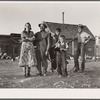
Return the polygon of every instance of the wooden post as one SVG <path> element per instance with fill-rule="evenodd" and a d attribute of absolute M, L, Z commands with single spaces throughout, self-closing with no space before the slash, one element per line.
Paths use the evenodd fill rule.
<path fill-rule="evenodd" d="M 72 41 L 72 54 L 74 57 L 74 41 Z"/>
<path fill-rule="evenodd" d="M 95 36 L 95 42 L 94 47 L 94 51 L 95 61 L 96 59 L 96 37 L 98 36 Z"/>
<path fill-rule="evenodd" d="M 62 21 L 64 25 L 64 12 L 62 12 Z"/>

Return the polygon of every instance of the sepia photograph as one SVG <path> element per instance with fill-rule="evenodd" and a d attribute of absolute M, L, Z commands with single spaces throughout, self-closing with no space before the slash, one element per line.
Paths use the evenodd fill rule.
<path fill-rule="evenodd" d="M 4 1 L 6 2 L 0 2 L 0 88 L 3 89 L 42 89 L 80 89 L 100 89 L 100 31 L 100 10 L 99 12 L 100 6 L 100 2 L 85 2 L 87 1 L 82 2 L 80 1 L 76 2 L 60 1 L 52 2 L 48 1 L 44 2 L 36 1 L 38 2 L 32 1 L 15 1 L 17 2 L 9 1 L 10 2 Z"/>

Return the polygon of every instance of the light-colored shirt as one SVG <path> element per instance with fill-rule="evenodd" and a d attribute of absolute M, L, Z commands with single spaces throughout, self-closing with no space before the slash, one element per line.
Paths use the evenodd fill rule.
<path fill-rule="evenodd" d="M 75 38 L 79 39 L 78 40 L 78 43 L 85 43 L 86 39 L 87 41 L 90 36 L 88 33 L 84 32 L 80 33 L 82 34 L 78 33 L 76 34 Z"/>
<path fill-rule="evenodd" d="M 85 41 L 91 36 L 85 32 L 83 32 L 80 34 L 81 40 L 82 41 L 80 42 L 85 43 Z"/>
<path fill-rule="evenodd" d="M 64 45 L 64 42 L 61 42 L 57 44 L 56 47 L 60 48 L 60 45 Z M 69 47 L 67 43 L 65 43 L 65 48 L 68 49 L 68 47 Z"/>
<path fill-rule="evenodd" d="M 75 37 L 76 38 L 78 39 L 78 43 L 81 43 L 82 42 L 81 37 L 79 33 L 77 33 Z"/>

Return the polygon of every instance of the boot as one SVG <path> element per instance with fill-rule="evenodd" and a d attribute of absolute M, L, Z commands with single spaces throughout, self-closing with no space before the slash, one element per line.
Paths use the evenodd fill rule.
<path fill-rule="evenodd" d="M 30 67 L 28 67 L 28 75 L 27 73 L 28 77 L 30 77 L 31 73 L 30 75 Z"/>
<path fill-rule="evenodd" d="M 24 67 L 24 76 L 27 77 L 27 69 L 28 68 Z"/>

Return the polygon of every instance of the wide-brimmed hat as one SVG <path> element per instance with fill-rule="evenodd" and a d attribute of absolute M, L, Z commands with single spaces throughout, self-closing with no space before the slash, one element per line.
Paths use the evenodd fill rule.
<path fill-rule="evenodd" d="M 45 23 L 41 23 L 37 25 L 40 27 L 41 25 L 45 25 L 44 26 L 46 29 L 47 27 Z"/>

